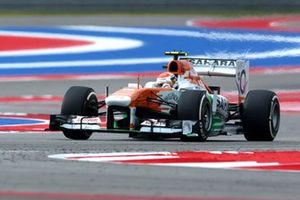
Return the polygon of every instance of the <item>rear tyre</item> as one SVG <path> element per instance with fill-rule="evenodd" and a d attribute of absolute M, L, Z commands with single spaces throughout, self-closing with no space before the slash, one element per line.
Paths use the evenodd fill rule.
<path fill-rule="evenodd" d="M 193 133 L 197 133 L 199 137 L 193 138 L 195 137 L 189 137 L 185 135 L 181 136 L 181 140 L 186 141 L 191 141 L 196 139 L 198 141 L 203 141 L 207 140 L 207 138 L 211 129 L 212 123 L 212 111 L 211 104 L 208 99 L 206 95 L 206 91 L 188 90 L 184 92 L 183 92 L 180 97 L 178 103 L 177 111 L 177 115 L 179 120 L 188 120 L 197 121 L 195 125 L 192 126 Z"/>
<path fill-rule="evenodd" d="M 93 89 L 91 88 L 79 86 L 72 86 L 65 94 L 61 109 L 61 115 L 70 115 L 91 116 L 97 116 L 98 114 L 98 102 L 97 97 Z M 64 130 L 63 133 L 67 138 L 75 140 L 85 140 L 89 139 L 92 134 L 92 132 L 91 131 L 71 130 Z"/>
<path fill-rule="evenodd" d="M 280 121 L 280 107 L 277 95 L 274 92 L 265 90 L 253 90 L 248 93 L 244 102 L 242 112 L 242 120 L 245 138 L 249 141 L 273 141 L 275 138 L 279 129 Z"/>

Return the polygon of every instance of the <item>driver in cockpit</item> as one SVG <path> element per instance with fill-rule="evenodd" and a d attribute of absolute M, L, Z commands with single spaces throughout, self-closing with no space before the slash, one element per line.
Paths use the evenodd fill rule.
<path fill-rule="evenodd" d="M 175 90 L 178 85 L 177 83 L 177 79 L 176 75 L 173 74 L 169 72 L 164 72 L 160 74 L 157 78 L 155 83 L 156 87 L 167 88 L 175 88 Z"/>

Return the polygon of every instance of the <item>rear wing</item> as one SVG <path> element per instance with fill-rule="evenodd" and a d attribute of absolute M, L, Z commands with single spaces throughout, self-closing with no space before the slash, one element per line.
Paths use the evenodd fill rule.
<path fill-rule="evenodd" d="M 242 102 L 246 96 L 248 92 L 249 78 L 249 61 L 229 59 L 218 59 L 196 58 L 181 58 L 181 60 L 187 60 L 189 63 L 199 75 L 210 76 L 236 77 L 235 78 L 235 80 L 237 87 L 239 95 L 239 101 Z"/>

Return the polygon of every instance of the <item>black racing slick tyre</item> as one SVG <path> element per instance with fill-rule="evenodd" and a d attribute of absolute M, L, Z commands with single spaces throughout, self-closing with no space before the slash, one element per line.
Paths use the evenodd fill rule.
<path fill-rule="evenodd" d="M 275 138 L 279 129 L 280 121 L 280 106 L 279 101 L 277 96 L 274 92 L 265 90 L 253 90 L 248 93 L 244 102 L 242 112 L 242 121 L 244 132 L 245 138 L 249 141 L 273 141 Z"/>
<path fill-rule="evenodd" d="M 98 102 L 97 97 L 93 89 L 91 88 L 79 86 L 73 86 L 65 93 L 64 98 L 61 109 L 61 115 L 70 115 L 91 116 L 97 116 L 98 114 Z M 64 130 L 63 133 L 67 138 L 75 140 L 85 140 L 89 139 L 93 132 L 89 131 L 84 131 L 78 130 L 74 131 L 70 130 Z"/>
<path fill-rule="evenodd" d="M 192 141 L 196 139 L 198 141 L 206 141 L 212 126 L 212 111 L 211 104 L 207 97 L 206 92 L 206 91 L 189 90 L 185 90 L 181 95 L 178 101 L 177 108 L 177 115 L 179 120 L 189 120 L 196 121 L 196 124 L 192 126 L 193 133 L 197 133 L 198 137 L 195 138 L 184 135 L 181 138 L 181 140 L 186 141 Z"/>

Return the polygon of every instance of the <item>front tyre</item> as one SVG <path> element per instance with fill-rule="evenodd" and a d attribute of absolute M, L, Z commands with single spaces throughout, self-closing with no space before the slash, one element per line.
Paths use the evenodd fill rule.
<path fill-rule="evenodd" d="M 242 112 L 242 121 L 244 132 L 245 138 L 249 141 L 273 141 L 278 133 L 280 122 L 280 108 L 279 101 L 277 96 L 274 92 L 265 90 L 253 90 L 248 93 L 244 102 Z"/>
<path fill-rule="evenodd" d="M 212 111 L 211 104 L 208 99 L 205 91 L 191 90 L 187 90 L 182 93 L 180 97 L 178 102 L 177 113 L 178 119 L 183 120 L 187 120 L 196 121 L 195 125 L 192 126 L 193 133 L 197 133 L 198 135 L 195 140 L 202 141 L 206 141 L 212 126 Z M 185 141 L 189 141 L 195 139 L 196 138 L 191 137 L 186 136 L 188 135 L 183 135 L 181 139 Z"/>
<path fill-rule="evenodd" d="M 61 115 L 70 115 L 91 116 L 97 116 L 98 114 L 98 102 L 97 97 L 93 89 L 91 88 L 79 86 L 72 86 L 65 94 L 61 109 Z M 85 140 L 89 139 L 93 132 L 89 131 L 75 130 L 64 130 L 63 133 L 67 138 L 75 140 Z"/>

